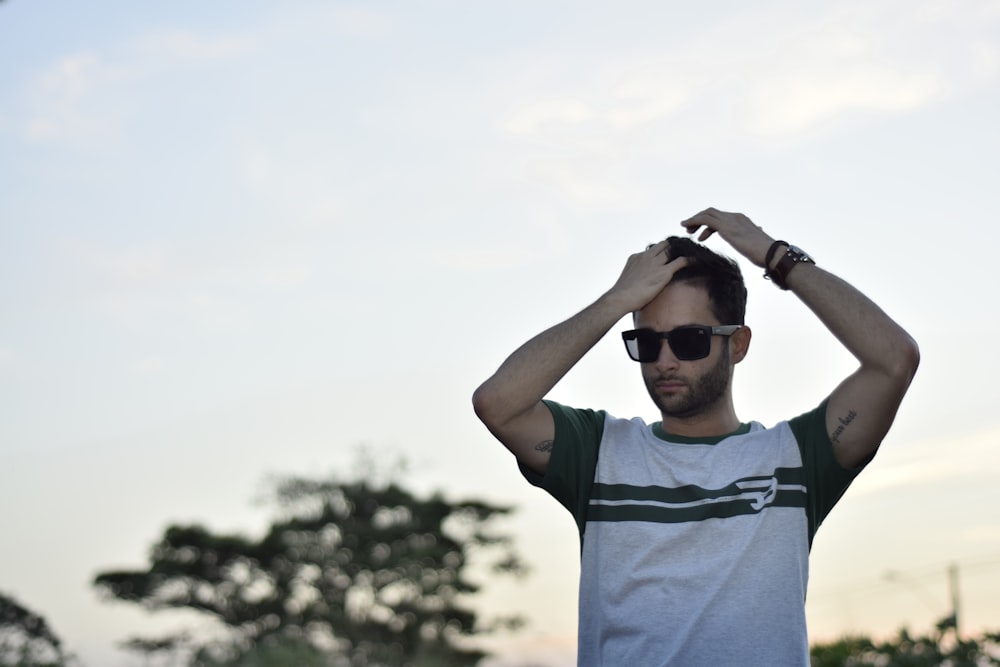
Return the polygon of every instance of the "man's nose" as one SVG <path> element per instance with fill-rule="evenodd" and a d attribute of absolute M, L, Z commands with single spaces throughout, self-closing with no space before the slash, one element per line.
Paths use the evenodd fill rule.
<path fill-rule="evenodd" d="M 679 365 L 679 361 L 675 355 L 667 340 L 663 340 L 661 346 L 658 357 L 655 363 L 656 368 L 661 372 L 676 369 Z"/>

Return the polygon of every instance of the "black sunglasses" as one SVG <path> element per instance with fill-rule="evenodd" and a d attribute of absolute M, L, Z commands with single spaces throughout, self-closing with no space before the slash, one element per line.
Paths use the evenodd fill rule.
<path fill-rule="evenodd" d="M 630 358 L 640 363 L 650 363 L 659 360 L 663 339 L 667 341 L 676 359 L 686 361 L 702 359 L 709 355 L 711 348 L 711 336 L 716 335 L 729 336 L 739 329 L 742 325 L 723 325 L 717 326 L 699 325 L 680 326 L 668 332 L 660 332 L 647 328 L 625 331 L 622 336 Z"/>

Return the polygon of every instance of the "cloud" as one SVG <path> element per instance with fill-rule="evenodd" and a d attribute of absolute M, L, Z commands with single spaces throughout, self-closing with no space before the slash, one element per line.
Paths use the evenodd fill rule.
<path fill-rule="evenodd" d="M 949 437 L 945 440 L 936 440 L 908 444 L 905 449 L 893 448 L 880 453 L 873 464 L 873 469 L 862 474 L 852 486 L 852 495 L 875 493 L 904 486 L 911 487 L 924 487 L 931 483 L 938 484 L 952 482 L 970 485 L 973 479 L 986 478 L 994 481 L 1000 474 L 1000 456 L 997 452 L 997 444 L 1000 440 L 1000 427 L 993 426 L 964 436 Z"/>
<path fill-rule="evenodd" d="M 748 10 L 715 23 L 686 42 L 671 41 L 640 54 L 620 47 L 591 53 L 573 69 L 541 65 L 526 74 L 526 87 L 507 98 L 526 100 L 501 109 L 503 130 L 513 135 L 555 136 L 639 129 L 651 123 L 661 122 L 660 132 L 669 137 L 672 125 L 689 128 L 692 113 L 723 143 L 739 137 L 781 138 L 828 131 L 830 119 L 862 119 L 868 114 L 904 114 L 993 84 L 1000 75 L 1000 47 L 993 36 L 1000 19 L 994 2 L 944 4 L 931 0 L 921 3 L 839 3 L 819 10 L 783 7 Z M 591 71 L 587 77 L 573 76 L 577 69 Z M 686 122 L 670 123 L 671 118 L 682 114 Z"/>
<path fill-rule="evenodd" d="M 677 86 L 645 76 L 633 76 L 614 91 L 602 102 L 569 98 L 541 100 L 513 110 L 510 115 L 503 123 L 504 129 L 513 134 L 525 135 L 549 130 L 558 125 L 581 125 L 593 121 L 603 126 L 618 129 L 628 129 L 649 123 L 669 115 L 691 98 L 691 90 Z"/>
<path fill-rule="evenodd" d="M 518 269 L 546 258 L 562 256 L 571 251 L 573 232 L 559 217 L 538 211 L 529 220 L 532 236 L 532 243 L 512 242 L 509 229 L 491 227 L 491 230 L 477 230 L 473 240 L 457 240 L 453 238 L 446 246 L 436 239 L 427 254 L 435 265 L 454 270 L 468 272 Z"/>
<path fill-rule="evenodd" d="M 132 369 L 134 373 L 144 376 L 154 376 L 161 375 L 168 367 L 166 360 L 160 357 L 148 357 L 137 360 L 133 365 Z"/>
<path fill-rule="evenodd" d="M 600 159 L 578 160 L 569 161 L 554 161 L 544 164 L 535 165 L 532 173 L 548 184 L 567 196 L 573 201 L 589 208 L 604 205 L 615 205 L 634 200 L 634 195 L 630 195 L 630 187 L 620 181 L 616 183 L 607 173 L 606 166 L 600 163 Z"/>
<path fill-rule="evenodd" d="M 314 276 L 314 271 L 311 266 L 301 265 L 285 265 L 287 266 L 274 267 L 264 270 L 260 278 L 260 282 L 263 286 L 279 288 L 284 288 L 302 285 L 308 282 Z"/>
<path fill-rule="evenodd" d="M 49 141 L 70 138 L 93 138 L 107 135 L 114 125 L 114 119 L 108 115 L 89 113 L 85 108 L 85 101 L 99 89 L 113 83 L 119 83 L 129 80 L 132 75 L 129 68 L 108 64 L 98 53 L 91 51 L 83 51 L 63 57 L 40 76 L 31 88 L 29 94 L 32 112 L 25 124 L 26 137 L 33 141 Z"/>
<path fill-rule="evenodd" d="M 201 63 L 244 56 L 254 51 L 258 43 L 250 36 L 225 34 L 205 34 L 183 29 L 161 29 L 135 39 L 108 45 L 100 50 L 90 49 L 64 55 L 41 72 L 27 88 L 28 115 L 23 124 L 26 139 L 35 142 L 72 141 L 83 142 L 106 138 L 121 128 L 124 115 L 136 106 L 135 87 L 137 83 L 161 74 L 180 63 Z"/>
<path fill-rule="evenodd" d="M 310 246 L 316 236 L 308 234 L 298 239 L 283 233 L 274 238 L 241 238 L 237 241 L 227 237 L 208 240 L 202 239 L 196 244 L 155 243 L 124 245 L 77 237 L 63 237 L 58 246 L 59 265 L 72 273 L 77 288 L 96 291 L 102 294 L 127 295 L 141 301 L 150 293 L 161 294 L 161 287 L 172 293 L 186 293 L 200 285 L 212 285 L 225 290 L 242 290 L 260 286 L 272 288 L 291 288 L 308 282 L 316 274 Z"/>
<path fill-rule="evenodd" d="M 522 247 L 484 247 L 466 248 L 451 249 L 434 253 L 432 262 L 446 268 L 464 271 L 511 269 L 521 267 L 534 259 L 536 254 Z"/>
<path fill-rule="evenodd" d="M 329 175 L 336 167 L 336 156 L 331 156 L 329 151 L 316 151 L 317 141 L 310 135 L 307 140 L 284 141 L 283 135 L 278 139 L 270 138 L 270 142 L 257 138 L 241 140 L 236 155 L 238 176 L 247 197 L 280 211 L 288 226 L 317 230 L 339 226 L 346 219 L 344 197 L 331 184 Z"/>
<path fill-rule="evenodd" d="M 962 529 L 959 534 L 960 539 L 965 543 L 979 543 L 993 545 L 1000 543 L 1000 526 L 996 525 L 991 516 L 986 516 L 987 522 L 969 526 Z"/>
<path fill-rule="evenodd" d="M 759 86 L 749 93 L 747 128 L 751 134 L 769 137 L 794 135 L 816 129 L 828 120 L 857 112 L 902 113 L 918 109 L 940 97 L 944 86 L 936 76 L 924 73 L 909 73 L 883 68 L 860 67 L 856 69 L 839 69 L 820 75 L 811 71 L 786 72 L 762 81 Z"/>
<path fill-rule="evenodd" d="M 692 87 L 679 82 L 666 81 L 649 73 L 645 73 L 631 77 L 622 83 L 615 92 L 615 102 L 607 114 L 608 123 L 615 128 L 631 128 L 647 124 L 670 115 L 684 106 L 693 96 Z"/>
<path fill-rule="evenodd" d="M 386 13 L 362 7 L 335 7 L 332 11 L 335 26 L 338 32 L 358 37 L 377 38 L 383 38 L 392 35 L 394 31 L 394 24 L 392 18 Z"/>
<path fill-rule="evenodd" d="M 172 59 L 193 60 L 199 61 L 221 59 L 245 55 L 256 50 L 256 40 L 246 35 L 215 35 L 201 34 L 191 30 L 177 29 L 170 29 L 152 33 L 140 39 L 140 49 L 154 55 L 166 56 Z"/>
<path fill-rule="evenodd" d="M 575 125 L 597 118 L 597 112 L 587 103 L 577 99 L 552 99 L 533 103 L 515 110 L 503 124 L 506 130 L 514 134 L 529 134 L 546 129 L 550 125 Z"/>
<path fill-rule="evenodd" d="M 933 0 L 905 3 L 889 0 L 883 3 L 846 2 L 829 5 L 770 3 L 724 14 L 694 30 L 657 42 L 624 43 L 613 39 L 577 44 L 570 57 L 541 43 L 503 61 L 505 76 L 486 79 L 486 90 L 469 98 L 482 100 L 481 112 L 497 133 L 499 145 L 523 157 L 519 177 L 575 206 L 623 206 L 638 200 L 635 173 L 652 173 L 663 166 L 724 150 L 730 154 L 763 146 L 773 149 L 822 140 L 829 135 L 903 117 L 977 93 L 1000 80 L 999 6 L 994 2 L 943 3 Z"/>
<path fill-rule="evenodd" d="M 10 366 L 13 362 L 14 358 L 14 353 L 12 349 L 4 346 L 0 346 L 0 369 Z"/>
<path fill-rule="evenodd" d="M 78 237 L 67 237 L 60 240 L 59 253 L 69 262 L 70 266 L 77 266 L 92 275 L 102 276 L 118 283 L 147 283 L 163 281 L 177 275 L 179 269 L 176 253 L 166 245 L 158 244 L 135 245 L 127 247 L 114 247 Z"/>

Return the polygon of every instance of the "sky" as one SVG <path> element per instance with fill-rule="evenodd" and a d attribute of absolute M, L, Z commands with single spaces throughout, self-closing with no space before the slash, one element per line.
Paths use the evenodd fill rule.
<path fill-rule="evenodd" d="M 922 366 L 880 453 L 826 520 L 814 541 L 807 611 L 812 639 L 926 630 L 951 610 L 948 570 L 956 567 L 962 630 L 1000 629 L 1000 418 L 997 414 L 995 252 L 999 239 L 995 195 L 1000 173 L 1000 5 L 993 0 L 845 0 L 841 2 L 506 1 L 260 2 L 5 0 L 0 9 L 0 589 L 42 615 L 86 666 L 130 667 L 140 660 L 117 647 L 120 640 L 196 622 L 185 615 L 155 615 L 100 600 L 89 583 L 102 570 L 143 567 L 149 548 L 170 523 L 198 522 L 218 531 L 260 532 L 269 516 L 258 500 L 272 474 L 350 474 L 362 447 L 378 461 L 406 460 L 409 487 L 517 506 L 508 524 L 533 572 L 522 582 L 489 581 L 478 603 L 483 614 L 521 612 L 529 627 L 491 641 L 496 666 L 574 664 L 578 541 L 573 520 L 556 502 L 521 479 L 512 458 L 473 417 L 470 394 L 520 343 L 586 306 L 612 285 L 629 254 L 680 230 L 680 221 L 709 206 L 744 212 L 773 236 L 791 241 L 882 305 L 921 344 Z M 780 292 L 741 259 L 749 290 L 750 357 L 736 369 L 735 396 L 739 417 L 771 424 L 813 408 L 854 368 L 854 361 L 791 293 Z M 551 392 L 556 401 L 656 419 L 637 370 L 612 332 Z"/>

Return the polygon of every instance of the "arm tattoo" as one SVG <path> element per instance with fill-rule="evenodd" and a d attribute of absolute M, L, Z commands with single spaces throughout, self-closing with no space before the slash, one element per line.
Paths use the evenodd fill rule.
<path fill-rule="evenodd" d="M 553 440 L 545 440 L 535 445 L 535 450 L 540 452 L 549 453 L 553 450 L 554 442 Z"/>
<path fill-rule="evenodd" d="M 838 418 L 838 425 L 830 437 L 832 444 L 836 445 L 840 443 L 840 437 L 848 426 L 852 423 L 858 414 L 853 410 L 849 410 L 846 416 Z"/>

